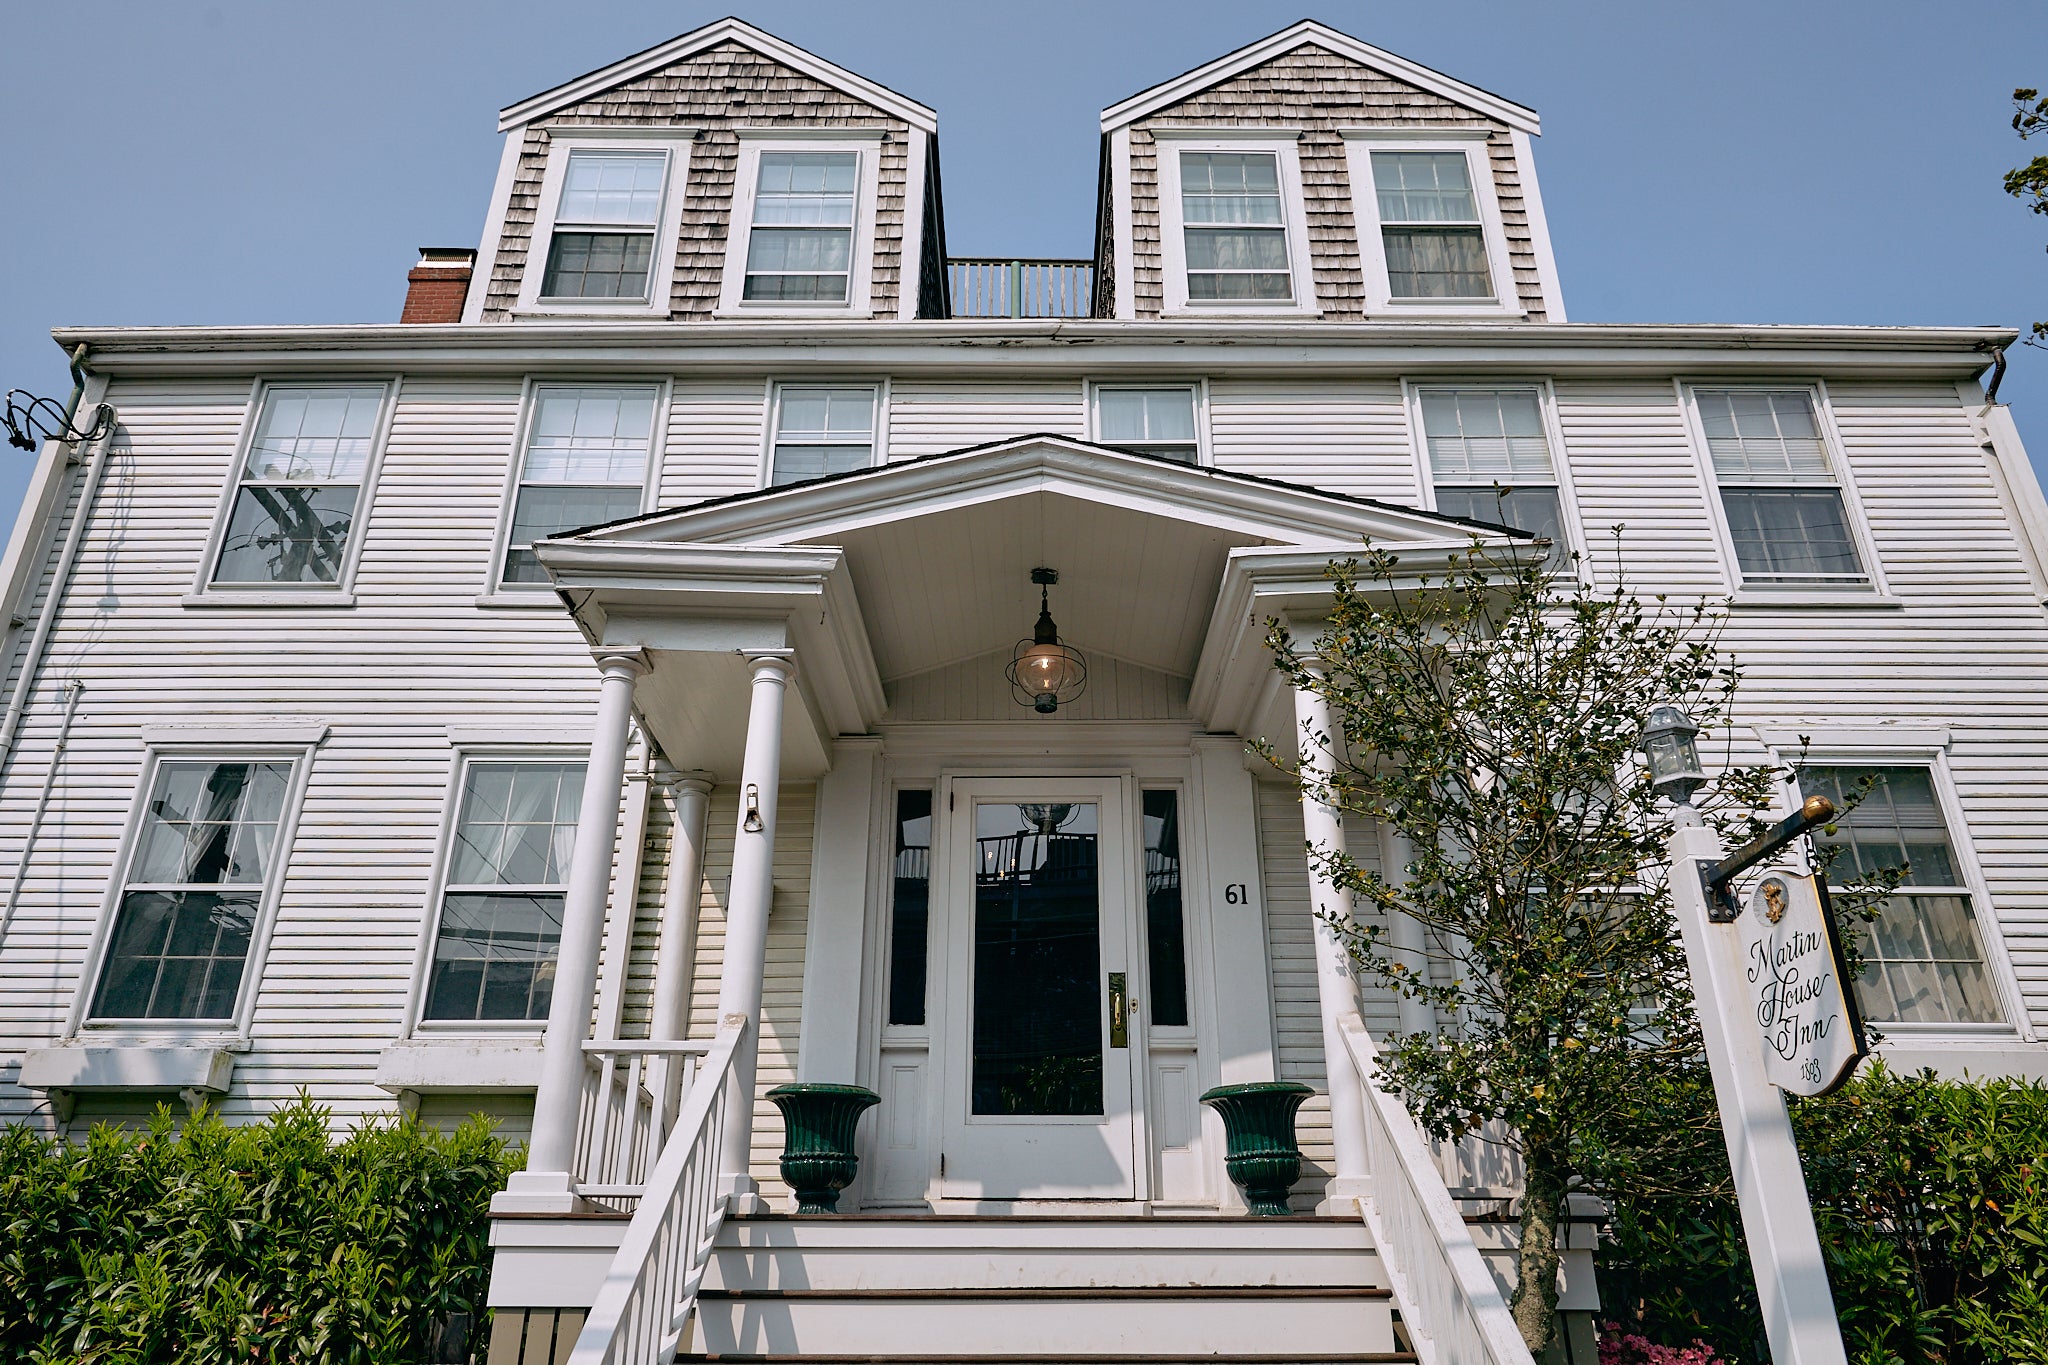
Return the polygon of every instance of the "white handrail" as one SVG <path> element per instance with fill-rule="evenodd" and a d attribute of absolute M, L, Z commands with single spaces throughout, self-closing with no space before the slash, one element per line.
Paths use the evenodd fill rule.
<path fill-rule="evenodd" d="M 1341 1021 L 1349 1062 L 1360 1079 L 1364 1100 L 1370 1195 L 1359 1202 L 1421 1365 L 1534 1365 L 1510 1312 L 1452 1200 L 1428 1145 L 1403 1104 L 1379 1085 L 1377 1051 L 1359 1014 L 1349 1013 Z"/>
<path fill-rule="evenodd" d="M 682 1096 L 690 1090 L 700 1059 L 714 1044 L 702 1041 L 660 1040 L 593 1040 L 583 1043 L 587 1069 L 579 1106 L 575 1163 L 576 1192 L 583 1197 L 629 1212 L 665 1145 Z"/>
<path fill-rule="evenodd" d="M 570 1356 L 568 1365 L 663 1365 L 672 1360 L 690 1315 L 727 1205 L 717 1167 L 721 1135 L 732 1107 L 753 1098 L 731 1096 L 734 1058 L 748 1023 L 743 1015 L 729 1015 L 683 1100 L 677 1119 Z"/>

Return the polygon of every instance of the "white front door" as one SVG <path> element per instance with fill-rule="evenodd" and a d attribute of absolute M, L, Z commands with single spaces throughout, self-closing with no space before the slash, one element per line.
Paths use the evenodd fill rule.
<path fill-rule="evenodd" d="M 1133 1059 L 1141 1054 L 1132 999 L 1137 915 L 1129 782 L 1113 779 L 958 779 L 940 796 L 935 844 L 945 867 L 934 879 L 933 914 L 947 916 L 941 1029 L 941 1197 L 978 1200 L 1127 1199 L 1138 1198 Z"/>

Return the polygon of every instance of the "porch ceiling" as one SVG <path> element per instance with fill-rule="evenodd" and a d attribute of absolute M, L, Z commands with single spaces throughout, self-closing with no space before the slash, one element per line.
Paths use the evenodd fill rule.
<path fill-rule="evenodd" d="M 865 617 L 879 674 L 886 682 L 1009 647 L 1030 633 L 1038 608 L 1038 589 L 1029 581 L 1032 568 L 1043 565 L 1060 571 L 1050 602 L 1063 638 L 1079 648 L 1184 677 L 1193 675 L 1229 550 L 1274 542 L 1236 531 L 1079 499 L 1066 494 L 1038 491 L 819 538 L 842 546 Z"/>

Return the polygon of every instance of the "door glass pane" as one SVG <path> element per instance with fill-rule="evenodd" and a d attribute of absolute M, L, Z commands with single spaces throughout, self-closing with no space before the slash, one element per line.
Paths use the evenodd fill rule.
<path fill-rule="evenodd" d="M 972 1113 L 987 1115 L 1099 1115 L 1103 1113 L 1102 975 L 1099 937 L 1098 808 L 1092 803 L 981 803 L 975 809 L 975 946 L 972 1037 Z"/>
<path fill-rule="evenodd" d="M 894 862 L 888 1022 L 897 1025 L 923 1025 L 926 1015 L 929 884 L 932 826 L 932 794 L 930 790 L 906 790 L 898 793 Z"/>
<path fill-rule="evenodd" d="M 1147 790 L 1143 794 L 1146 924 L 1152 1024 L 1162 1026 L 1184 1026 L 1188 1024 L 1180 833 L 1177 793 L 1171 790 Z"/>

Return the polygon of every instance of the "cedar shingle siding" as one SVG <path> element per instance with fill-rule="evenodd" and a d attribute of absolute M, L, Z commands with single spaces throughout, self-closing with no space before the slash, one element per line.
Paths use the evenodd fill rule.
<path fill-rule="evenodd" d="M 1156 145 L 1150 127 L 1272 125 L 1303 130 L 1298 148 L 1317 301 L 1324 317 L 1342 320 L 1362 318 L 1364 291 L 1360 249 L 1351 205 L 1345 144 L 1336 129 L 1371 125 L 1477 127 L 1490 129 L 1489 147 L 1514 277 L 1531 320 L 1544 320 L 1543 302 L 1509 127 L 1462 106 L 1313 44 L 1306 44 L 1133 123 L 1130 138 L 1133 255 L 1132 276 L 1137 318 L 1158 318 L 1163 300 Z"/>
<path fill-rule="evenodd" d="M 483 313 L 485 320 L 505 320 L 517 299 L 536 218 L 550 125 L 612 122 L 629 125 L 681 125 L 704 129 L 690 153 L 670 311 L 671 320 L 708 320 L 716 307 L 720 291 L 738 155 L 737 126 L 884 127 L 890 135 L 880 150 L 871 301 L 876 316 L 896 314 L 904 223 L 908 125 L 851 96 L 731 41 L 698 53 L 539 120 L 526 134 Z"/>

